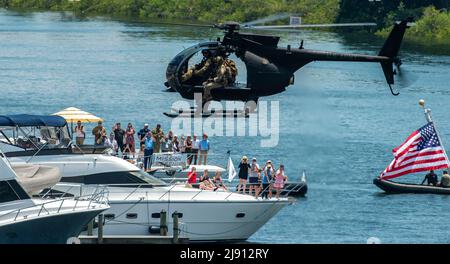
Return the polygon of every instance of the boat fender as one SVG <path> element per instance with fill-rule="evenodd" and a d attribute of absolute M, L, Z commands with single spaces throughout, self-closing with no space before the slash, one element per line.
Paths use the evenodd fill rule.
<path fill-rule="evenodd" d="M 151 234 L 160 234 L 160 227 L 158 226 L 149 226 L 148 232 Z"/>
<path fill-rule="evenodd" d="M 81 244 L 81 242 L 79 238 L 77 237 L 69 237 L 66 242 L 68 244 Z"/>

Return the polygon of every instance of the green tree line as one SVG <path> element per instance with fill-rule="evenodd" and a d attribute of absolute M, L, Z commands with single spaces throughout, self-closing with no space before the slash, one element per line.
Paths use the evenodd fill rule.
<path fill-rule="evenodd" d="M 145 18 L 181 19 L 194 20 L 210 23 L 222 22 L 230 20 L 242 22 L 250 21 L 273 14 L 289 12 L 290 13 L 301 14 L 304 21 L 308 23 L 327 22 L 335 21 L 339 8 L 339 0 L 266 0 L 262 1 L 258 0 L 0 0 L 1 5 L 4 7 L 24 9 L 55 10 L 71 10 L 83 14 L 106 14 L 122 16 L 129 16 Z"/>
<path fill-rule="evenodd" d="M 406 39 L 410 41 L 429 43 L 430 40 L 442 42 L 449 41 L 450 37 L 450 0 L 315 0 L 182 0 L 0 0 L 0 7 L 30 10 L 69 10 L 81 15 L 105 15 L 135 17 L 143 19 L 169 19 L 192 20 L 207 23 L 214 23 L 228 21 L 246 22 L 278 13 L 289 13 L 301 16 L 304 23 L 362 22 L 375 22 L 380 26 L 376 34 L 383 36 L 387 34 L 394 21 L 411 16 L 416 18 L 416 25 L 407 31 Z"/>

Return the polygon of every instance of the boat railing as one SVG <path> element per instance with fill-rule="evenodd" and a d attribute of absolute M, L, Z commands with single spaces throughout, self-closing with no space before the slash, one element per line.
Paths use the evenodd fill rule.
<path fill-rule="evenodd" d="M 305 188 L 306 184 L 306 182 L 300 181 L 302 182 L 290 183 L 289 187 L 287 187 L 286 183 L 285 183 L 283 188 L 280 188 L 280 193 L 279 197 L 287 198 L 292 192 L 298 192 L 303 188 Z M 260 196 L 267 191 L 268 195 L 272 196 L 274 191 L 276 191 L 277 190 L 273 187 L 273 183 L 270 183 L 263 189 L 259 192 L 259 196 Z M 248 187 L 252 184 L 246 184 L 245 188 L 245 192 L 246 191 L 250 189 Z"/>
<path fill-rule="evenodd" d="M 187 168 L 191 165 L 195 165 L 192 160 L 189 162 L 190 159 L 193 159 L 194 155 L 197 155 L 199 161 L 201 154 L 199 153 L 186 153 L 164 152 L 160 152 L 152 155 L 146 156 L 141 156 L 136 153 L 133 155 L 119 154 L 113 155 L 115 156 L 124 159 L 128 161 L 139 168 L 144 169 L 144 161 L 146 157 L 150 159 L 149 165 L 147 169 L 150 171 L 153 169 L 159 170 L 163 170 L 167 172 L 171 172 L 174 174 L 178 172 L 182 171 Z M 202 165 L 211 165 L 220 164 L 217 166 L 226 166 L 228 156 L 226 156 L 226 160 L 223 162 L 224 154 L 216 153 L 208 153 L 207 155 L 208 159 L 206 164 Z M 174 155 L 182 157 L 180 158 L 183 160 L 175 165 L 161 161 L 155 161 L 155 156 L 159 154 L 163 156 L 165 155 L 169 156 Z"/>
<path fill-rule="evenodd" d="M 74 205 L 71 209 L 71 211 L 75 211 L 78 209 L 93 209 L 97 208 L 98 204 L 104 205 L 108 205 L 108 190 L 105 188 L 96 188 L 92 194 L 76 197 L 69 197 L 54 199 L 38 204 L 34 204 L 26 207 L 13 210 L 1 215 L 0 216 L 0 221 L 11 216 L 15 214 L 13 221 L 17 221 L 21 219 L 26 219 L 29 217 L 38 217 L 44 214 L 49 215 L 52 213 L 59 214 L 63 206 L 66 201 L 75 201 Z M 89 201 L 88 205 L 79 205 L 79 201 Z M 91 204 L 95 201 L 95 205 Z M 58 206 L 56 207 L 56 203 Z M 36 210 L 38 213 L 36 214 Z"/>
<path fill-rule="evenodd" d="M 169 194 L 170 197 L 170 191 L 171 193 L 172 189 L 176 187 L 176 185 L 172 185 L 165 193 L 158 198 L 158 200 L 161 200 L 165 195 Z"/>

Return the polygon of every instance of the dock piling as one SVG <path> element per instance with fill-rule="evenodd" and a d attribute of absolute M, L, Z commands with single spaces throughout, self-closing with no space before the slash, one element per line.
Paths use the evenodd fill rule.
<path fill-rule="evenodd" d="M 163 236 L 167 236 L 167 212 L 164 210 L 163 209 L 160 213 L 160 235 Z"/>
<path fill-rule="evenodd" d="M 103 242 L 103 214 L 99 214 L 98 217 L 98 244 L 102 244 Z"/>
<path fill-rule="evenodd" d="M 176 244 L 178 243 L 179 235 L 179 215 L 177 211 L 174 211 L 173 215 L 172 213 L 173 221 L 173 243 Z"/>
<path fill-rule="evenodd" d="M 88 236 L 92 236 L 93 234 L 93 227 L 94 219 L 93 219 L 88 223 L 87 230 L 87 234 Z"/>

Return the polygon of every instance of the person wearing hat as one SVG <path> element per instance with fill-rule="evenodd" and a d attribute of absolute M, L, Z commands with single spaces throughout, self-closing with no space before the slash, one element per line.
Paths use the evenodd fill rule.
<path fill-rule="evenodd" d="M 95 146 L 102 146 L 103 144 L 104 135 L 105 137 L 107 136 L 106 131 L 106 130 L 103 126 L 102 121 L 98 121 L 98 125 L 97 126 L 93 128 L 92 133 L 94 135 L 95 139 Z"/>
<path fill-rule="evenodd" d="M 151 132 L 150 131 L 146 133 L 146 134 L 144 142 L 144 166 L 144 170 L 146 170 L 151 167 L 152 160 L 152 156 L 154 151 L 154 143 L 155 141 L 153 136 Z"/>
<path fill-rule="evenodd" d="M 203 164 L 206 165 L 206 163 L 208 152 L 210 148 L 210 145 L 207 134 L 203 134 L 203 137 L 199 145 L 199 158 L 198 165 L 202 165 L 202 161 L 203 159 Z"/>
<path fill-rule="evenodd" d="M 237 192 L 239 193 L 242 188 L 242 193 L 245 194 L 246 192 L 246 188 L 248 176 L 250 167 L 251 168 L 250 163 L 249 165 L 247 156 L 243 156 L 239 165 L 238 164 L 239 172 L 238 176 L 239 178 L 239 183 Z"/>
<path fill-rule="evenodd" d="M 271 198 L 272 196 L 272 184 L 271 184 L 275 171 L 272 164 L 271 160 L 267 160 L 266 164 L 262 170 L 262 176 L 261 174 L 262 182 L 262 198 Z"/>
<path fill-rule="evenodd" d="M 249 175 L 249 193 L 251 196 L 253 189 L 255 193 L 255 198 L 257 198 L 259 194 L 260 190 L 260 186 L 259 182 L 260 176 L 260 170 L 259 166 L 255 157 L 253 157 L 252 160 L 251 165 L 251 169 Z"/>
<path fill-rule="evenodd" d="M 144 145 L 145 143 L 147 133 L 150 132 L 149 125 L 146 123 L 145 123 L 143 128 L 139 130 L 138 135 L 137 133 L 140 142 L 140 146 Z"/>

